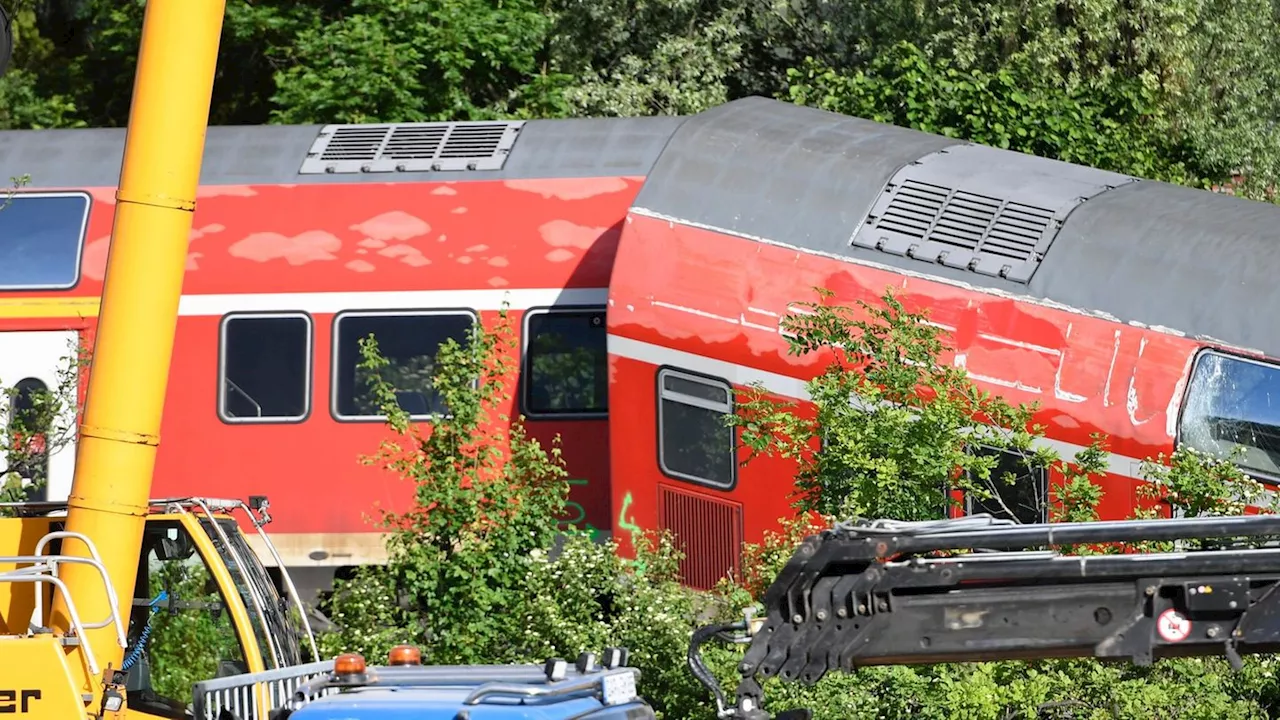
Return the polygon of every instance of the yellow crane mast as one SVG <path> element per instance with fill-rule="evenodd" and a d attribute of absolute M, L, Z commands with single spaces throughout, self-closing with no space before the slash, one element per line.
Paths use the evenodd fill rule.
<path fill-rule="evenodd" d="M 156 455 L 202 157 L 226 0 L 151 0 L 146 7 L 97 333 L 65 529 L 94 539 L 111 584 L 120 597 L 132 598 Z M 109 613 L 111 602 L 91 567 L 71 564 L 62 577 L 82 616 L 98 618 Z M 111 641 L 111 628 L 86 629 L 103 666 L 120 667 L 125 649 Z M 64 596 L 57 594 L 50 619 L 55 632 L 71 630 Z M 97 692 L 102 684 L 95 678 L 85 678 L 84 692 Z M 70 543 L 68 554 L 85 551 L 78 543 Z"/>
<path fill-rule="evenodd" d="M 74 479 L 67 503 L 8 503 L 14 517 L 0 518 L 0 712 L 49 719 L 183 717 L 191 696 L 190 673 L 213 673 L 207 661 L 159 693 L 151 683 L 147 642 L 157 608 L 168 607 L 172 615 L 194 608 L 200 622 L 223 622 L 234 657 L 213 656 L 216 672 L 252 672 L 301 666 L 303 638 L 316 646 L 298 596 L 278 555 L 274 556 L 300 617 L 292 620 L 263 567 L 236 526 L 233 513 L 242 509 L 272 554 L 276 552 L 261 527 L 269 520 L 265 500 L 151 499 L 150 494 L 195 204 L 226 0 L 148 0 L 146 8 L 86 403 L 80 425 Z M 205 580 L 182 586 L 183 599 L 170 595 L 173 578 L 155 570 L 156 566 L 203 571 Z M 8 27 L 0 11 L 0 59 L 8 57 Z M 179 651 L 194 656 L 207 649 L 194 642 Z M 191 595 L 215 600 L 192 602 Z"/>

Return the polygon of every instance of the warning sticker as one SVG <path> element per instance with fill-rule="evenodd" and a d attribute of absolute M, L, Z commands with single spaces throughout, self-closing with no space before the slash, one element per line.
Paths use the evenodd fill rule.
<path fill-rule="evenodd" d="M 1173 608 L 1169 608 L 1159 615 L 1156 622 L 1157 631 L 1161 638 L 1167 642 L 1179 642 L 1186 639 L 1190 635 L 1191 629 L 1191 621 Z"/>

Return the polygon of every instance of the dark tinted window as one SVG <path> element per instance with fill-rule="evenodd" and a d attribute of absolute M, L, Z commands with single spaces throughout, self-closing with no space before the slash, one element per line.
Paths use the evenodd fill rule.
<path fill-rule="evenodd" d="M 970 515 L 987 514 L 997 518 L 1012 519 L 1024 524 L 1047 522 L 1048 493 L 1047 474 L 1043 468 L 1028 468 L 1025 457 L 1015 452 L 1000 451 L 990 448 L 981 448 L 977 452 L 988 454 L 997 454 L 997 462 L 984 486 L 991 497 L 987 498 L 970 493 L 965 496 L 965 512 Z"/>
<path fill-rule="evenodd" d="M 73 286 L 78 279 L 79 263 L 89 204 L 89 196 L 80 194 L 31 195 L 0 190 L 0 289 L 45 288 L 65 288 Z"/>
<path fill-rule="evenodd" d="M 311 320 L 305 315 L 231 316 L 224 321 L 222 343 L 222 375 L 220 393 L 221 404 L 220 413 L 224 420 L 233 422 L 297 420 L 305 417 L 309 412 L 311 351 Z"/>
<path fill-rule="evenodd" d="M 447 414 L 445 403 L 432 386 L 436 355 L 441 345 L 449 339 L 465 344 L 473 321 L 473 314 L 456 311 L 429 314 L 388 314 L 378 315 L 344 314 L 337 321 L 337 344 L 334 365 L 335 385 L 335 411 L 341 417 L 381 417 L 376 399 L 368 385 L 368 373 L 356 367 L 361 363 L 359 340 L 373 334 L 380 352 L 390 363 L 379 370 L 381 377 L 395 387 L 400 407 L 415 417 L 425 417 L 435 414 Z"/>
<path fill-rule="evenodd" d="M 731 388 L 727 382 L 666 369 L 659 371 L 659 463 L 663 472 L 673 477 L 722 488 L 731 488 L 734 483 L 736 464 L 733 429 L 725 424 L 725 416 L 733 412 Z"/>
<path fill-rule="evenodd" d="M 530 415 L 579 414 L 599 414 L 607 412 L 608 374 L 605 311 L 601 309 L 586 310 L 556 310 L 528 315 L 524 396 L 525 410 Z"/>
<path fill-rule="evenodd" d="M 1238 447 L 1243 451 L 1237 461 L 1245 471 L 1280 478 L 1280 368 L 1266 363 L 1229 356 L 1214 352 L 1205 352 L 1196 361 L 1180 420 L 1178 443 L 1223 459 Z"/>

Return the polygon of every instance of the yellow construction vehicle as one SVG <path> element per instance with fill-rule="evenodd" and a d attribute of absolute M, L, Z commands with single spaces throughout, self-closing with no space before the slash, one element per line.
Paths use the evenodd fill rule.
<path fill-rule="evenodd" d="M 288 574 L 283 575 L 287 599 L 283 599 L 237 525 L 237 516 L 255 528 L 268 552 L 280 559 L 263 527 L 270 521 L 265 498 L 255 497 L 247 504 L 242 501 L 205 498 L 177 498 L 152 501 L 146 517 L 141 550 L 136 560 L 136 583 L 131 604 L 116 597 L 106 617 L 89 617 L 77 609 L 74 594 L 61 579 L 70 563 L 85 564 L 99 574 L 99 585 L 113 593 L 101 556 L 93 549 L 87 559 L 64 554 L 75 543 L 87 547 L 82 534 L 65 531 L 67 503 L 5 503 L 0 506 L 18 514 L 0 519 L 0 548 L 18 548 L 18 557 L 0 557 L 0 711 L 12 693 L 15 711 L 30 717 L 85 717 L 85 710 L 70 691 L 77 683 L 74 664 L 82 662 L 87 677 L 106 678 L 101 652 L 85 629 L 105 628 L 112 633 L 111 644 L 125 650 L 123 660 L 114 669 L 126 672 L 114 692 L 128 699 L 129 717 L 187 718 L 193 683 L 238 674 L 296 667 L 316 655 L 314 634 Z M 48 612 L 56 592 L 67 593 L 72 632 L 56 636 L 48 626 Z M 33 661 L 10 663 L 20 655 Z M 128 616 L 115 609 L 132 606 Z"/>
<path fill-rule="evenodd" d="M 315 650 L 308 622 L 287 575 L 284 583 L 295 607 L 284 604 L 240 530 L 235 513 L 242 511 L 258 533 L 267 520 L 266 503 L 189 498 L 154 500 L 149 498 L 215 70 L 226 0 L 149 0 L 146 8 L 102 300 L 85 407 L 79 421 L 75 476 L 67 503 L 12 504 L 0 522 L 0 714 L 57 720 L 188 716 L 192 684 L 218 676 L 299 666 L 304 639 L 313 657 Z"/>

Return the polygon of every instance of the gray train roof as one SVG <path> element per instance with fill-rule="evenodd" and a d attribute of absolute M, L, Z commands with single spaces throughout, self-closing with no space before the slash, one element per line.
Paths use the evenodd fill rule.
<path fill-rule="evenodd" d="M 645 176 L 682 118 L 659 117 L 628 119 L 597 119 L 480 123 L 432 123 L 347 126 L 213 126 L 207 133 L 201 184 L 341 183 L 452 180 L 487 180 L 634 175 Z M 30 174 L 32 187 L 113 187 L 118 183 L 125 133 L 124 129 L 78 129 L 70 130 L 0 131 L 0 178 Z M 361 165 L 370 165 L 381 171 L 401 164 L 405 170 L 385 172 L 362 172 Z M 345 159 L 323 160 L 324 152 Z M 466 170 L 467 163 L 475 163 L 475 170 Z M 320 152 L 308 163 L 313 150 Z M 388 146 L 400 152 L 386 153 Z"/>
<path fill-rule="evenodd" d="M 866 261 L 969 285 L 1052 302 L 1280 356 L 1280 333 L 1262 317 L 1280 302 L 1280 207 L 1002 150 L 762 98 L 746 98 L 694 116 L 678 128 L 635 201 L 638 210 L 824 254 Z"/>
<path fill-rule="evenodd" d="M 1249 316 L 1280 301 L 1280 207 L 1111 173 L 761 98 L 747 98 L 686 118 L 587 119 L 492 123 L 436 123 L 375 126 L 242 126 L 209 128 L 201 181 L 206 184 L 369 182 L 648 175 L 635 204 L 638 209 L 827 255 L 848 257 L 961 283 L 1039 299 L 1258 350 L 1280 358 L 1280 334 Z M 79 130 L 0 131 L 0 178 L 30 173 L 33 187 L 111 187 L 118 181 L 124 129 Z M 405 170 L 364 173 L 362 166 L 384 169 L 399 163 Z M 396 159 L 376 156 L 388 147 L 399 149 Z M 449 132 L 460 142 L 440 141 Z"/>

